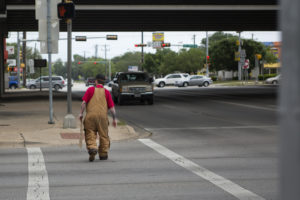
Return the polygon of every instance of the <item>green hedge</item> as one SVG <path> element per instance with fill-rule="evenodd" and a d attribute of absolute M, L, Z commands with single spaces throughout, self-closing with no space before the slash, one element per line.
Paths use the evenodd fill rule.
<path fill-rule="evenodd" d="M 212 81 L 217 81 L 217 77 L 215 76 L 211 76 Z"/>
<path fill-rule="evenodd" d="M 268 78 L 274 77 L 278 75 L 276 74 L 265 74 L 263 75 L 259 75 L 258 78 L 260 80 L 266 80 Z"/>

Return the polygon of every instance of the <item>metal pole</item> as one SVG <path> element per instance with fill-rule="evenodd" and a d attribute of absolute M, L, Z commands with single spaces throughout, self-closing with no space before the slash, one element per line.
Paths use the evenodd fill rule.
<path fill-rule="evenodd" d="M 143 71 L 144 56 L 144 48 L 142 45 L 141 52 L 141 71 Z M 141 35 L 141 43 L 144 44 L 144 35 L 142 30 Z"/>
<path fill-rule="evenodd" d="M 97 59 L 98 51 L 98 45 L 95 45 L 95 59 Z"/>
<path fill-rule="evenodd" d="M 239 61 L 238 64 L 238 78 L 241 82 L 242 78 L 242 74 L 241 65 L 241 61 Z M 241 32 L 237 32 L 239 33 L 239 45 L 238 50 L 240 56 L 241 50 Z"/>
<path fill-rule="evenodd" d="M 206 74 L 208 78 L 209 76 L 209 72 L 208 61 L 207 56 L 209 56 L 208 45 L 209 45 L 208 32 L 207 30 L 206 32 Z"/>
<path fill-rule="evenodd" d="M 71 83 L 72 63 L 72 21 L 73 20 L 69 19 L 67 21 L 68 40 L 68 66 L 67 70 L 68 76 L 67 75 L 68 81 L 68 86 L 67 84 L 68 89 L 67 100 L 68 104 L 68 108 L 67 110 L 68 114 L 72 114 L 72 90 L 71 86 L 72 82 Z"/>
<path fill-rule="evenodd" d="M 27 76 L 26 70 L 27 72 L 26 68 L 27 70 L 26 58 L 26 31 L 23 31 L 23 38 L 25 41 L 23 41 L 22 53 L 23 57 L 22 61 L 25 65 L 25 67 L 23 69 L 23 86 L 26 87 L 26 74 Z"/>
<path fill-rule="evenodd" d="M 300 1 L 296 0 L 281 0 L 280 26 L 280 30 L 282 30 L 282 67 L 281 72 L 282 78 L 280 84 L 280 93 L 279 103 L 280 107 L 279 111 L 280 133 L 280 140 L 279 138 L 280 146 L 280 197 L 277 199 L 288 200 L 300 200 L 300 192 L 299 188 L 300 184 L 300 136 L 299 132 L 300 128 L 300 81 L 299 77 L 300 75 L 300 70 L 299 65 L 300 59 L 299 55 L 300 51 L 299 45 L 300 41 L 299 34 L 300 36 L 300 15 L 299 11 L 300 7 Z"/>
<path fill-rule="evenodd" d="M 19 89 L 20 83 L 20 45 L 19 32 L 17 32 L 17 75 L 18 87 Z"/>
<path fill-rule="evenodd" d="M 47 0 L 47 39 L 48 57 L 49 77 L 49 120 L 48 124 L 54 124 L 53 117 L 53 107 L 52 84 L 52 54 L 51 37 L 51 6 L 50 1 L 52 0 Z"/>

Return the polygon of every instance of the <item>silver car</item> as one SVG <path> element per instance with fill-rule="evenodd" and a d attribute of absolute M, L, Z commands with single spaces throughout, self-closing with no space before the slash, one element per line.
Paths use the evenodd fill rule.
<path fill-rule="evenodd" d="M 188 81 L 188 85 L 191 86 L 196 86 L 203 87 L 201 86 L 207 87 L 211 84 L 213 83 L 212 79 L 208 77 L 201 75 L 194 75 L 190 76 L 190 77 Z M 176 86 L 181 87 L 186 86 L 183 84 L 185 83 L 181 81 L 177 81 L 175 84 Z"/>
<path fill-rule="evenodd" d="M 26 87 L 30 89 L 43 88 L 49 88 L 49 76 L 43 76 L 41 77 L 36 79 L 32 81 L 27 83 L 26 86 Z M 57 91 L 62 88 L 65 87 L 65 81 L 63 77 L 61 76 L 52 76 L 52 84 L 53 88 Z"/>

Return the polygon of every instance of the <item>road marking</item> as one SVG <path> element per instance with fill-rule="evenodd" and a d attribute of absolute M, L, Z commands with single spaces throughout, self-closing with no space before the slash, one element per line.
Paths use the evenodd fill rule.
<path fill-rule="evenodd" d="M 146 128 L 144 129 L 148 131 L 165 130 L 207 130 L 224 129 L 243 129 L 266 128 L 278 128 L 278 125 L 265 125 L 261 126 L 257 125 L 258 126 L 253 125 L 251 126 L 229 126 L 211 127 L 185 127 L 175 128 L 171 127 L 157 128 Z"/>
<path fill-rule="evenodd" d="M 200 166 L 193 162 L 176 153 L 157 143 L 150 139 L 139 139 L 139 141 L 161 154 L 168 158 L 180 166 L 192 172 L 202 178 L 212 183 L 227 192 L 234 196 L 240 200 L 265 200 L 265 199 L 250 191 L 245 189 L 231 181 L 219 175 L 218 175 L 211 171 L 205 168 Z"/>
<path fill-rule="evenodd" d="M 245 104 L 236 103 L 223 101 L 215 100 L 212 101 L 217 102 L 227 104 L 240 106 L 245 107 L 264 110 L 271 111 L 275 111 L 276 113 L 277 109 L 264 107 L 251 105 Z"/>
<path fill-rule="evenodd" d="M 47 173 L 45 164 L 43 154 L 40 148 L 27 148 L 28 156 L 28 172 L 29 170 L 28 181 L 27 200 L 50 200 L 49 191 L 49 186 L 48 175 Z"/>

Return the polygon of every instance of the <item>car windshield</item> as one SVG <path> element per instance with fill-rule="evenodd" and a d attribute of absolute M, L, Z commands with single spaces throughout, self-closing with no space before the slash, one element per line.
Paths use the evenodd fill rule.
<path fill-rule="evenodd" d="M 135 74 L 121 74 L 120 77 L 121 82 L 127 82 L 142 81 L 148 81 L 148 76 L 145 74 L 137 74 L 133 73 Z"/>

